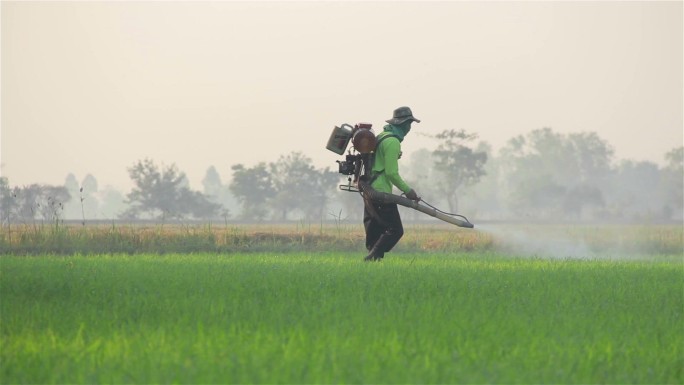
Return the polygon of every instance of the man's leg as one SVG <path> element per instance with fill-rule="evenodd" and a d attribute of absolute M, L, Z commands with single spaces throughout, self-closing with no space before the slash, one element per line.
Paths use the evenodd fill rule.
<path fill-rule="evenodd" d="M 375 205 L 377 215 L 380 216 L 380 220 L 374 220 L 375 224 L 374 230 L 380 231 L 380 235 L 376 239 L 374 243 L 370 243 L 373 248 L 369 248 L 370 254 L 364 259 L 367 261 L 380 260 L 384 257 L 384 253 L 390 251 L 396 244 L 403 235 L 403 228 L 399 214 L 398 209 L 396 204 Z M 367 248 L 371 239 L 369 239 L 367 229 Z"/>
<path fill-rule="evenodd" d="M 364 205 L 364 212 L 363 221 L 365 230 L 366 238 L 366 248 L 369 252 L 378 240 L 385 230 L 385 228 Z"/>
<path fill-rule="evenodd" d="M 404 231 L 397 204 L 384 204 L 379 207 L 378 210 L 381 216 L 387 225 L 384 232 L 375 244 L 381 243 L 383 247 L 382 252 L 389 252 L 398 242 L 402 238 Z"/>

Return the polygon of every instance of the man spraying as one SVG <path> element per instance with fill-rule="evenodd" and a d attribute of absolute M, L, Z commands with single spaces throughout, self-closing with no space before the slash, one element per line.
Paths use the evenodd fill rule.
<path fill-rule="evenodd" d="M 413 122 L 420 123 L 420 120 L 414 117 L 409 107 L 399 107 L 393 111 L 393 118 L 386 121 L 388 123 L 377 137 L 377 145 L 371 175 L 371 187 L 379 192 L 391 193 L 394 185 L 405 194 L 407 198 L 416 201 L 421 199 L 417 194 L 402 178 L 399 173 L 398 160 L 401 156 L 401 143 L 409 132 Z M 397 243 L 403 235 L 403 227 L 396 203 L 380 203 L 369 201 L 364 208 L 364 216 L 363 220 L 366 234 L 366 247 L 369 252 L 363 261 L 380 261 L 384 257 L 384 253 L 389 252 Z"/>

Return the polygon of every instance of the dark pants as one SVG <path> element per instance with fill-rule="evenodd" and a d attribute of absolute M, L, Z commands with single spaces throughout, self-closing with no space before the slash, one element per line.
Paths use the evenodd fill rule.
<path fill-rule="evenodd" d="M 363 220 L 366 234 L 366 247 L 370 252 L 374 247 L 381 253 L 390 251 L 397 243 L 403 235 L 403 228 L 397 205 L 392 203 L 388 204 L 372 204 L 377 217 L 364 205 L 364 216 Z"/>

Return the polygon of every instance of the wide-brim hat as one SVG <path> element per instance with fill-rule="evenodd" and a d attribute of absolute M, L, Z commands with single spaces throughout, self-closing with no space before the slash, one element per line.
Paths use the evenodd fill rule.
<path fill-rule="evenodd" d="M 420 120 L 414 117 L 410 108 L 408 107 L 400 107 L 395 109 L 393 113 L 393 118 L 385 121 L 394 125 L 398 125 L 410 120 L 415 122 L 420 123 Z"/>

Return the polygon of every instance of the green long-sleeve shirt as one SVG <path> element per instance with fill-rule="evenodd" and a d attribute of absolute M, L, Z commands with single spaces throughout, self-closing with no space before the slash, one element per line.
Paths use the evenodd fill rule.
<path fill-rule="evenodd" d="M 407 183 L 402 178 L 399 173 L 398 161 L 401 150 L 401 144 L 399 139 L 395 137 L 391 137 L 383 140 L 379 145 L 375 153 L 375 158 L 372 170 L 372 175 L 379 175 L 372 184 L 373 189 L 381 192 L 392 193 L 393 186 L 395 186 L 404 193 L 408 193 L 411 189 Z M 391 132 L 385 131 L 378 135 L 378 140 L 384 136 L 393 134 Z"/>

